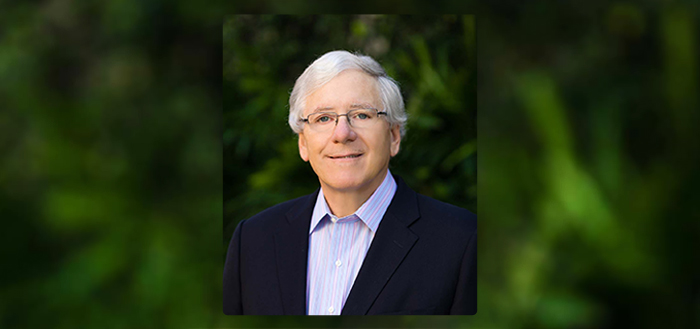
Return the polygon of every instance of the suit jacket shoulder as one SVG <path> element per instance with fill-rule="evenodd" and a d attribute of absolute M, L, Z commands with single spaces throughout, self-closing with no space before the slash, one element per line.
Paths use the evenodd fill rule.
<path fill-rule="evenodd" d="M 223 302 L 224 313 L 231 315 L 242 314 L 271 315 L 284 314 L 303 315 L 305 311 L 306 263 L 308 243 L 308 229 L 312 210 L 318 191 L 271 207 L 239 223 L 229 244 L 223 278 L 224 287 Z"/>
<path fill-rule="evenodd" d="M 419 211 L 420 211 L 423 223 L 421 225 L 429 227 L 435 227 L 435 229 L 447 233 L 452 232 L 462 237 L 471 235 L 477 228 L 477 216 L 469 210 L 456 206 L 416 193 Z"/>
<path fill-rule="evenodd" d="M 254 234 L 258 233 L 263 234 L 269 234 L 280 229 L 288 216 L 300 211 L 310 201 L 315 201 L 318 191 L 311 194 L 296 198 L 273 206 L 262 211 L 246 220 L 245 221 L 245 227 L 248 232 L 247 234 Z"/>

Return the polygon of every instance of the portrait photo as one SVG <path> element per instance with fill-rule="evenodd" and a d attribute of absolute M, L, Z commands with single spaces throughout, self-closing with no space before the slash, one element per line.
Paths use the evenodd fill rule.
<path fill-rule="evenodd" d="M 223 226 L 223 314 L 232 315 L 470 315 L 477 313 L 477 230 L 476 37 L 475 16 L 447 15 L 230 15 L 223 22 Z"/>

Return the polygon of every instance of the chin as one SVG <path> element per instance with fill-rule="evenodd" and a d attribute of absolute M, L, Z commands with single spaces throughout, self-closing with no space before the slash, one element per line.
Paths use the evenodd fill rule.
<path fill-rule="evenodd" d="M 357 181 L 353 180 L 341 180 L 335 179 L 327 182 L 327 186 L 328 185 L 332 188 L 338 190 L 353 190 L 358 188 L 362 186 L 362 182 Z"/>
<path fill-rule="evenodd" d="M 332 176 L 325 180 L 325 183 L 334 189 L 341 190 L 351 190 L 356 189 L 360 187 L 366 183 L 362 178 L 356 175 L 348 175 L 338 174 Z"/>

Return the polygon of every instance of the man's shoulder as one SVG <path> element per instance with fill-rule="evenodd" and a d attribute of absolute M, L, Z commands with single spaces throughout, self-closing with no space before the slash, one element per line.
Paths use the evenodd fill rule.
<path fill-rule="evenodd" d="M 317 192 L 303 196 L 277 204 L 266 209 L 249 218 L 245 222 L 247 228 L 254 228 L 252 227 L 265 228 L 276 227 L 281 221 L 285 221 L 289 213 L 294 211 L 301 207 L 304 207 L 306 203 L 310 201 L 309 199 L 314 197 Z"/>
<path fill-rule="evenodd" d="M 422 217 L 437 221 L 438 221 L 443 225 L 451 229 L 455 229 L 471 231 L 475 231 L 477 227 L 477 216 L 472 212 L 464 208 L 440 201 L 430 197 L 417 193 L 416 192 L 419 207 Z"/>

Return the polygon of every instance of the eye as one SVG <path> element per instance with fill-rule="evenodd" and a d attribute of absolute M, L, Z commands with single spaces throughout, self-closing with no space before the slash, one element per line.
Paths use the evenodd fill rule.
<path fill-rule="evenodd" d="M 359 111 L 353 115 L 353 119 L 356 119 L 362 121 L 366 120 L 370 120 L 373 118 L 372 113 L 373 112 L 367 111 Z"/>
<path fill-rule="evenodd" d="M 330 115 L 324 114 L 317 116 L 317 118 L 313 121 L 316 123 L 328 123 L 333 121 L 333 119 Z"/>

